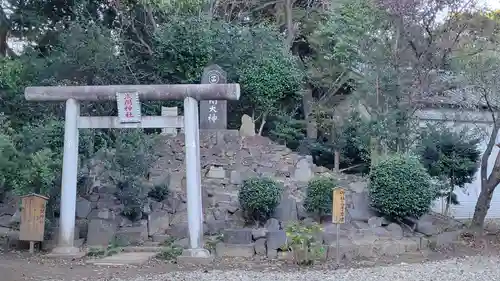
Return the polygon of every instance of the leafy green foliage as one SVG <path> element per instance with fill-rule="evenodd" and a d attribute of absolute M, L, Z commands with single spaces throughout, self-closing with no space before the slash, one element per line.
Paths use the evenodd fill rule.
<path fill-rule="evenodd" d="M 474 176 L 478 170 L 481 153 L 478 148 L 479 138 L 472 138 L 469 134 L 469 130 L 463 130 L 460 132 L 453 131 L 443 125 L 429 126 L 420 137 L 420 143 L 417 150 L 423 164 L 430 176 L 444 179 L 447 187 L 442 195 L 451 200 L 454 187 L 464 188 L 465 184 L 470 183 L 474 180 Z"/>
<path fill-rule="evenodd" d="M 107 247 L 92 247 L 88 249 L 87 256 L 90 257 L 97 258 L 109 256 L 117 254 L 123 251 L 122 246 L 126 246 L 121 243 L 115 239 L 112 239 Z"/>
<path fill-rule="evenodd" d="M 244 181 L 239 192 L 239 203 L 248 219 L 254 219 L 252 220 L 263 222 L 269 219 L 280 201 L 282 188 L 273 180 L 269 178 L 251 178 Z"/>
<path fill-rule="evenodd" d="M 416 157 L 405 155 L 393 155 L 373 166 L 370 175 L 369 189 L 372 206 L 386 216 L 397 219 L 401 219 L 410 216 L 415 217 L 419 217 L 428 211 L 437 192 L 431 182 L 431 178 L 425 169 Z"/>
<path fill-rule="evenodd" d="M 167 247 L 163 247 L 160 252 L 156 257 L 163 260 L 170 261 L 175 261 L 176 258 L 182 254 L 183 250 L 181 247 L 174 245 Z"/>
<path fill-rule="evenodd" d="M 357 112 L 352 112 L 339 122 L 332 122 L 335 124 L 322 124 L 321 127 L 329 127 L 332 132 L 323 134 L 318 140 L 305 139 L 302 144 L 303 153 L 308 153 L 312 155 L 316 165 L 323 166 L 331 169 L 335 168 L 335 150 L 340 151 L 340 169 L 350 168 L 345 172 L 354 173 L 367 173 L 370 162 L 370 148 L 369 144 L 370 140 L 370 135 L 366 132 L 370 130 L 368 122 L 363 120 Z"/>
<path fill-rule="evenodd" d="M 273 122 L 273 127 L 269 131 L 269 136 L 272 140 L 285 145 L 291 149 L 295 150 L 300 147 L 301 142 L 305 137 L 305 133 L 304 122 L 300 120 L 295 119 L 288 115 L 278 116 Z"/>
<path fill-rule="evenodd" d="M 23 195 L 31 193 L 35 193 L 47 196 L 49 196 L 53 194 L 55 190 L 60 184 L 56 181 L 60 179 L 60 172 L 63 161 L 49 149 L 42 149 L 28 156 L 25 160 L 28 166 L 21 170 L 20 171 L 17 181 L 16 191 L 19 195 Z"/>
<path fill-rule="evenodd" d="M 306 192 L 306 197 L 304 203 L 305 207 L 308 212 L 313 213 L 320 217 L 323 215 L 331 213 L 332 202 L 333 200 L 333 195 L 332 191 L 336 186 L 336 180 L 330 177 L 317 177 L 319 178 L 314 178 L 309 181 Z"/>
<path fill-rule="evenodd" d="M 19 168 L 19 153 L 13 143 L 11 136 L 4 134 L 0 134 L 0 201 L 3 199 L 5 194 L 14 188 L 13 184 L 14 184 L 17 177 L 17 172 Z"/>
<path fill-rule="evenodd" d="M 124 209 L 123 214 L 133 220 L 141 219 L 143 212 L 151 186 L 147 184 L 149 170 L 154 162 L 159 157 L 154 147 L 155 139 L 147 136 L 139 130 L 122 130 L 117 136 L 115 143 L 116 148 L 112 154 L 110 160 L 106 163 L 109 170 L 113 172 L 110 174 L 112 185 L 116 186 L 116 196 L 124 205 Z"/>
<path fill-rule="evenodd" d="M 162 80 L 166 80 L 173 84 L 182 83 L 199 83 L 203 70 L 211 61 L 214 50 L 214 46 L 212 37 L 214 30 L 210 27 L 208 18 L 202 17 L 175 17 L 162 25 L 160 29 L 156 32 L 153 43 L 153 47 L 157 53 L 152 59 L 151 65 L 153 68 L 151 79 L 157 79 L 150 82 L 157 82 Z"/>
<path fill-rule="evenodd" d="M 156 257 L 163 260 L 168 261 L 175 261 L 176 258 L 181 255 L 183 250 L 180 246 L 175 244 L 175 238 L 173 237 L 168 237 L 162 244 L 162 248 L 160 252 Z"/>
<path fill-rule="evenodd" d="M 292 251 L 295 262 L 300 265 L 309 265 L 313 264 L 315 260 L 324 255 L 326 250 L 322 243 L 322 229 L 320 225 L 316 223 L 306 225 L 302 222 L 295 222 L 287 225 L 285 228 L 287 239 L 286 250 Z"/>
<path fill-rule="evenodd" d="M 213 255 L 215 253 L 216 245 L 221 242 L 223 241 L 223 234 L 216 234 L 218 235 L 210 236 L 206 237 L 205 245 L 205 249 L 209 250 Z"/>
<path fill-rule="evenodd" d="M 246 94 L 245 98 L 252 107 L 254 113 L 252 116 L 259 115 L 264 117 L 277 114 L 280 110 L 282 105 L 299 99 L 298 91 L 301 83 L 301 76 L 296 63 L 291 57 L 275 56 L 264 59 L 252 60 L 239 71 L 239 81 L 242 85 L 242 89 Z"/>
<path fill-rule="evenodd" d="M 152 198 L 157 201 L 160 202 L 166 199 L 169 193 L 168 185 L 165 183 L 159 183 L 161 184 L 154 185 L 150 191 L 148 193 L 148 197 Z"/>

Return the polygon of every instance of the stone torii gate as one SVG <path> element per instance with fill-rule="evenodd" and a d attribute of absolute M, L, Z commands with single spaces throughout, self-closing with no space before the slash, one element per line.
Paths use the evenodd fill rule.
<path fill-rule="evenodd" d="M 194 257 L 209 257 L 208 251 L 202 248 L 203 225 L 199 133 L 199 124 L 198 101 L 203 100 L 238 100 L 240 96 L 240 84 L 183 84 L 181 85 L 129 85 L 30 87 L 25 88 L 25 99 L 31 101 L 66 102 L 65 116 L 64 147 L 61 193 L 59 238 L 56 247 L 51 254 L 55 256 L 74 256 L 81 255 L 78 248 L 74 247 L 75 216 L 77 193 L 78 154 L 79 128 L 184 128 L 185 134 L 185 156 L 189 234 L 190 248 L 182 255 Z M 140 101 L 148 100 L 164 101 L 169 100 L 184 100 L 184 116 L 141 116 L 140 109 Z M 80 116 L 80 101 L 102 102 L 116 100 L 118 104 L 118 117 L 110 116 Z"/>

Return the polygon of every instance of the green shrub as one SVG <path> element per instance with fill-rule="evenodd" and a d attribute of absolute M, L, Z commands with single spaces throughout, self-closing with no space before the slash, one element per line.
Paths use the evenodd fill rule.
<path fill-rule="evenodd" d="M 281 187 L 274 180 L 267 178 L 251 178 L 244 181 L 239 192 L 239 199 L 240 205 L 248 219 L 252 219 L 256 221 L 266 221 L 272 214 L 276 208 L 280 200 L 281 192 Z"/>
<path fill-rule="evenodd" d="M 0 202 L 2 202 L 4 195 L 12 189 L 17 178 L 16 174 L 19 169 L 19 153 L 16 149 L 12 140 L 10 136 L 0 133 Z"/>
<path fill-rule="evenodd" d="M 478 170 L 481 153 L 478 148 L 479 139 L 470 135 L 470 130 L 466 128 L 458 133 L 443 125 L 438 125 L 428 125 L 426 129 L 422 133 L 420 137 L 420 142 L 416 151 L 420 158 L 420 160 L 431 176 L 439 179 L 441 186 L 439 189 L 438 197 L 445 197 L 447 202 L 445 214 L 447 213 L 450 204 L 459 204 L 456 194 L 454 193 L 455 187 L 464 188 L 467 183 L 472 183 L 474 176 Z"/>
<path fill-rule="evenodd" d="M 369 189 L 372 207 L 373 207 L 383 214 L 392 218 L 400 219 L 408 216 L 419 217 L 427 212 L 432 202 L 436 195 L 436 191 L 429 175 L 417 158 L 409 155 L 394 155 L 382 161 L 373 167 L 370 173 L 370 180 Z"/>
<path fill-rule="evenodd" d="M 320 177 L 310 180 L 307 187 L 306 196 L 304 204 L 307 211 L 311 213 L 315 214 L 320 217 L 331 212 L 332 203 L 333 197 L 332 191 L 335 187 L 336 183 L 335 179 L 328 177 Z"/>
<path fill-rule="evenodd" d="M 169 193 L 168 186 L 167 184 L 161 183 L 162 184 L 155 185 L 148 193 L 148 197 L 152 198 L 157 201 L 160 202 L 166 199 Z"/>
<path fill-rule="evenodd" d="M 132 221 L 136 221 L 141 219 L 143 215 L 143 208 L 146 203 L 146 197 L 143 195 L 144 193 L 143 189 L 145 188 L 143 184 L 137 181 L 133 181 L 125 182 L 122 181 L 117 184 L 118 190 L 115 195 L 120 201 L 124 206 L 122 214 Z"/>

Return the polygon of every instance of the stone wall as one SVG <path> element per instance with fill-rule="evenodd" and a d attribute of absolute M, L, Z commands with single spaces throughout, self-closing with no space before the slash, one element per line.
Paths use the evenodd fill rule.
<path fill-rule="evenodd" d="M 336 178 L 340 186 L 346 188 L 347 222 L 340 229 L 342 245 L 351 255 L 368 257 L 376 253 L 399 254 L 406 251 L 418 249 L 422 246 L 422 237 L 380 217 L 370 208 L 365 179 L 354 175 L 338 174 L 313 164 L 311 157 L 298 154 L 261 136 L 240 137 L 238 131 L 214 132 L 200 134 L 200 147 L 205 235 L 224 233 L 224 241 L 216 247 L 217 254 L 224 256 L 258 253 L 275 258 L 286 237 L 282 225 L 289 221 L 308 218 L 302 204 L 308 180 L 315 176 L 330 175 Z M 163 242 L 166 237 L 174 237 L 185 246 L 188 229 L 184 153 L 184 134 L 173 137 L 163 137 L 156 150 L 162 155 L 151 169 L 151 182 L 167 182 L 171 194 L 163 202 L 151 200 L 143 210 L 144 218 L 133 222 L 121 215 L 124 207 L 115 196 L 116 189 L 104 184 L 105 178 L 96 177 L 88 195 L 79 197 L 76 206 L 77 227 L 76 236 L 76 245 L 103 246 L 115 241 L 125 244 L 141 244 L 146 241 Z M 239 185 L 247 178 L 255 176 L 271 177 L 284 185 L 284 191 L 280 203 L 272 219 L 262 228 L 246 226 L 238 202 Z M 19 221 L 19 212 L 16 212 L 17 200 L 0 206 L 0 238 L 3 232 L 15 237 L 16 232 L 11 230 L 11 225 Z M 432 217 L 427 216 L 415 223 L 416 230 L 428 236 L 442 237 L 436 244 L 449 238 L 448 226 L 440 228 Z M 337 229 L 326 219 L 323 226 L 322 242 L 329 247 L 328 256 L 333 253 L 330 248 L 336 237 Z M 44 244 L 49 247 L 53 245 L 58 232 L 56 227 L 52 232 L 52 241 Z"/>
<path fill-rule="evenodd" d="M 220 233 L 223 229 L 242 227 L 244 223 L 238 201 L 239 185 L 247 178 L 255 176 L 271 177 L 284 185 L 284 194 L 274 216 L 280 223 L 307 217 L 302 205 L 307 181 L 316 175 L 332 174 L 329 170 L 313 165 L 311 156 L 301 156 L 282 145 L 275 144 L 267 138 L 258 136 L 240 138 L 238 131 L 227 130 L 220 132 L 202 132 L 200 136 L 200 147 L 205 233 L 210 234 Z M 121 215 L 124 206 L 115 196 L 116 189 L 104 184 L 105 179 L 96 177 L 88 195 L 78 198 L 76 207 L 77 225 L 76 239 L 85 239 L 89 246 L 105 245 L 116 239 L 133 245 L 152 238 L 157 240 L 166 235 L 182 238 L 187 237 L 187 217 L 186 186 L 184 158 L 184 134 L 174 137 L 163 137 L 157 148 L 161 156 L 151 170 L 151 181 L 156 182 L 168 182 L 170 193 L 167 199 L 162 202 L 151 201 L 143 212 L 148 215 L 141 220 L 133 222 Z M 366 183 L 359 177 L 344 175 L 334 175 L 339 181 L 339 185 L 348 188 L 347 202 L 349 211 L 348 218 L 368 220 L 372 213 L 368 210 L 365 191 Z M 10 207 L 8 212 L 3 213 L 0 217 L 4 227 L 19 220 Z M 54 234 L 51 238 L 56 240 L 57 228 L 48 231 Z"/>
<path fill-rule="evenodd" d="M 247 178 L 255 176 L 272 177 L 283 184 L 285 192 L 275 214 L 279 221 L 284 222 L 307 217 L 300 203 L 303 199 L 307 181 L 316 175 L 331 173 L 329 170 L 313 165 L 311 156 L 301 156 L 282 145 L 275 144 L 267 138 L 258 136 L 240 138 L 239 131 L 228 131 L 218 132 L 202 132 L 200 136 L 200 149 L 205 233 L 213 235 L 227 228 L 243 227 L 244 223 L 238 201 L 239 184 Z M 173 137 L 164 137 L 157 148 L 161 155 L 151 171 L 151 178 L 153 182 L 167 181 L 170 192 L 168 198 L 162 202 L 151 201 L 150 208 L 146 212 L 149 216 L 138 222 L 131 222 L 119 215 L 123 207 L 113 195 L 114 191 L 107 188 L 94 187 L 95 193 L 85 198 L 79 198 L 77 205 L 77 214 L 81 227 L 81 238 L 86 237 L 89 245 L 103 245 L 113 237 L 132 243 L 138 243 L 151 237 L 157 240 L 166 235 L 182 238 L 187 237 L 187 219 L 186 184 L 184 158 L 184 134 Z M 350 189 L 354 193 L 363 193 L 366 185 L 361 178 L 344 175 L 337 175 L 341 185 Z M 365 197 L 348 196 L 348 207 L 359 201 L 366 206 Z M 371 214 L 360 211 L 355 216 L 365 216 L 367 220 Z"/>

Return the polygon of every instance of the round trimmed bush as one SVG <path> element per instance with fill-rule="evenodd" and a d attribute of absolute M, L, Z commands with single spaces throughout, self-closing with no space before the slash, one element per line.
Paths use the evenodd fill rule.
<path fill-rule="evenodd" d="M 383 214 L 392 218 L 401 219 L 409 216 L 417 218 L 426 213 L 429 209 L 436 195 L 435 187 L 431 183 L 431 178 L 425 169 L 417 158 L 409 155 L 394 155 L 382 161 L 373 168 L 370 173 L 370 180 L 369 189 L 372 207 L 373 207 Z"/>
<path fill-rule="evenodd" d="M 306 197 L 304 203 L 305 208 L 308 212 L 316 214 L 320 217 L 323 215 L 331 213 L 331 211 L 333 196 L 332 192 L 336 185 L 335 179 L 328 177 L 317 177 L 319 178 L 314 178 L 309 181 L 306 192 Z"/>
<path fill-rule="evenodd" d="M 279 203 L 282 189 L 274 180 L 267 178 L 251 178 L 244 181 L 239 192 L 239 199 L 240 205 L 246 217 L 253 220 L 263 222 L 270 218 Z"/>

